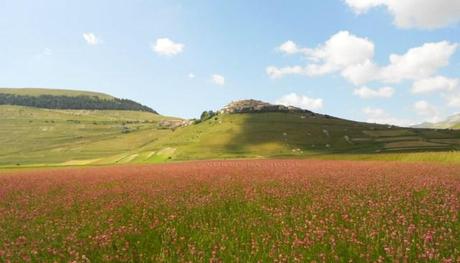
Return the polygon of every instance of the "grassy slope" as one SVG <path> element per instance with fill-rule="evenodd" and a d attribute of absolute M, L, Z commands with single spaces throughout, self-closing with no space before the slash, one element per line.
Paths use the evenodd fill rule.
<path fill-rule="evenodd" d="M 55 164 L 55 163 L 82 164 L 104 162 L 104 158 L 110 158 L 109 163 L 123 162 L 124 158 L 129 157 L 131 152 L 142 150 L 143 145 L 148 144 L 172 131 L 157 128 L 158 122 L 166 117 L 144 112 L 122 111 L 54 110 L 15 106 L 0 106 L 0 143 L 2 147 L 0 153 L 0 165 Z"/>
<path fill-rule="evenodd" d="M 460 149 L 460 131 L 454 131 L 399 128 L 382 125 L 366 124 L 337 119 L 305 117 L 301 114 L 271 113 L 220 115 L 215 119 L 209 120 L 203 123 L 183 128 L 160 139 L 145 147 L 148 149 L 157 150 L 167 147 L 175 150 L 172 159 L 179 160 L 206 159 L 226 158 L 289 157 L 321 156 L 325 154 L 347 158 L 360 158 L 360 153 L 362 158 L 369 158 L 369 153 L 399 153 L 394 155 L 373 155 L 372 158 L 378 158 L 389 159 L 396 158 L 400 159 L 406 156 L 400 152 L 436 151 L 448 151 Z M 337 155 L 345 153 L 349 155 Z"/>
<path fill-rule="evenodd" d="M 434 123 L 426 123 L 419 125 L 419 127 L 423 127 L 437 129 L 460 129 L 460 115 L 458 114 L 448 117 L 446 120 Z"/>
<path fill-rule="evenodd" d="M 390 160 L 437 160 L 460 161 L 460 155 L 456 153 L 438 153 L 460 149 L 460 131 L 410 129 L 360 123 L 321 117 L 306 117 L 301 114 L 269 113 L 222 115 L 202 123 L 178 129 L 174 131 L 158 128 L 158 122 L 166 117 L 143 112 L 112 111 L 58 110 L 41 109 L 13 106 L 0 106 L 0 166 L 55 165 L 86 165 L 124 163 L 145 163 L 202 159 L 293 157 L 303 158 L 308 157 L 335 159 L 367 159 Z M 420 152 L 418 151 L 437 152 L 433 153 L 401 154 L 401 152 Z"/>
<path fill-rule="evenodd" d="M 70 90 L 58 89 L 52 89 L 30 88 L 0 88 L 0 93 L 9 94 L 21 95 L 36 96 L 44 95 L 61 96 L 67 96 L 71 97 L 84 95 L 87 96 L 96 96 L 102 99 L 106 99 L 110 100 L 115 97 L 102 93 L 87 91 Z"/>

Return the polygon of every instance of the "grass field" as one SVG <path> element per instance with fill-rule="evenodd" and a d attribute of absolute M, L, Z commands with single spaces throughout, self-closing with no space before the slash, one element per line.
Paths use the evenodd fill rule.
<path fill-rule="evenodd" d="M 0 262 L 305 262 L 460 262 L 460 165 L 460 130 L 415 129 L 355 122 L 316 114 L 278 112 L 242 114 L 220 114 L 208 120 L 184 127 L 168 126 L 164 121 L 174 122 L 180 119 L 139 111 L 81 110 L 56 110 L 2 105 L 0 112 Z M 50 93 L 46 90 L 11 90 L 29 95 Z M 78 96 L 80 92 L 55 90 L 56 95 Z M 234 159 L 230 161 L 209 161 L 209 159 Z"/>
<path fill-rule="evenodd" d="M 289 157 L 308 158 L 332 155 L 347 158 L 365 158 L 367 154 L 372 154 L 371 158 L 380 159 L 379 154 L 386 153 L 398 153 L 394 156 L 404 157 L 402 153 L 425 152 L 447 152 L 460 149 L 460 131 L 399 128 L 392 126 L 353 122 L 339 119 L 307 116 L 295 113 L 259 113 L 255 114 L 223 114 L 205 122 L 180 129 L 161 138 L 147 147 L 154 149 L 160 149 L 165 146 L 176 149 L 173 160 L 211 159 L 234 158 L 284 158 Z"/>
<path fill-rule="evenodd" d="M 415 160 L 436 159 L 454 162 L 460 161 L 460 154 L 450 152 L 460 148 L 460 131 L 399 128 L 391 126 L 370 124 L 318 116 L 309 116 L 293 113 L 223 114 L 202 123 L 172 130 L 159 127 L 159 122 L 171 118 L 144 112 L 113 111 L 65 110 L 53 110 L 0 105 L 0 167 L 96 165 L 101 164 L 134 163 L 150 163 L 204 159 L 279 158 L 320 158 L 394 160 Z M 438 156 L 450 156 L 446 160 Z M 423 154 L 415 152 L 432 152 Z"/>
<path fill-rule="evenodd" d="M 70 97 L 79 96 L 88 96 L 92 97 L 95 96 L 104 99 L 110 100 L 115 98 L 111 96 L 103 93 L 88 91 L 75 90 L 61 89 L 55 89 L 33 88 L 0 88 L 0 93 L 9 94 L 19 95 L 38 96 L 42 95 L 61 96 L 72 96 Z"/>
<path fill-rule="evenodd" d="M 38 170 L 0 175 L 0 261 L 27 262 L 296 262 L 458 262 L 460 258 L 460 166 L 354 161 L 259 160 L 255 161 L 208 161 L 161 165 L 137 165 L 91 168 L 63 168 L 55 170 Z"/>
<path fill-rule="evenodd" d="M 2 105 L 0 109 L 0 145 L 2 145 L 0 152 L 0 165 L 9 166 L 23 166 L 32 165 L 36 166 L 57 164 L 72 165 L 82 165 L 91 163 L 95 164 L 107 157 L 107 163 L 115 163 L 142 150 L 144 146 L 172 131 L 158 128 L 158 122 L 169 117 L 144 112 L 114 111 L 61 110 L 53 110 L 14 106 L 8 106 Z"/>

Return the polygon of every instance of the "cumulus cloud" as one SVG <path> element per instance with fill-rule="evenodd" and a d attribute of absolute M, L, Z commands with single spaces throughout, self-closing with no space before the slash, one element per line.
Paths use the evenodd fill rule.
<path fill-rule="evenodd" d="M 278 99 L 275 103 L 281 105 L 298 107 L 299 108 L 313 110 L 317 110 L 322 108 L 323 106 L 323 100 L 319 98 L 311 98 L 303 95 L 299 95 L 295 93 L 291 93 L 286 95 L 285 95 Z"/>
<path fill-rule="evenodd" d="M 183 52 L 185 45 L 180 43 L 177 43 L 173 41 L 168 38 L 160 38 L 156 40 L 156 41 L 152 46 L 153 51 L 160 55 L 168 56 L 172 56 L 177 55 Z"/>
<path fill-rule="evenodd" d="M 438 76 L 429 78 L 425 79 L 422 79 L 415 82 L 412 87 L 412 92 L 416 94 L 419 93 L 428 93 L 436 91 L 452 91 L 460 87 L 460 80 L 458 79 L 454 79 L 448 78 L 441 76 Z"/>
<path fill-rule="evenodd" d="M 303 67 L 299 66 L 291 66 L 279 68 L 274 66 L 270 66 L 266 68 L 266 72 L 268 76 L 274 79 L 280 78 L 286 76 L 286 75 L 301 74 L 306 74 L 306 70 Z"/>
<path fill-rule="evenodd" d="M 213 74 L 211 78 L 213 82 L 217 85 L 222 86 L 225 84 L 225 78 L 221 75 L 217 74 Z"/>
<path fill-rule="evenodd" d="M 341 73 L 342 77 L 343 77 L 347 80 L 355 85 L 361 85 L 374 80 L 376 79 L 380 72 L 380 68 L 373 62 L 370 60 L 368 60 L 363 63 L 354 65 L 351 65 L 345 68 Z"/>
<path fill-rule="evenodd" d="M 393 88 L 391 87 L 383 87 L 376 89 L 372 89 L 365 86 L 361 87 L 354 90 L 354 95 L 358 96 L 365 99 L 378 98 L 388 98 L 392 97 L 395 92 Z"/>
<path fill-rule="evenodd" d="M 288 40 L 277 49 L 287 54 L 295 54 L 300 53 L 310 61 L 304 66 L 298 65 L 282 67 L 270 66 L 265 69 L 268 76 L 275 79 L 294 74 L 303 75 L 311 77 L 334 73 L 339 73 L 347 80 L 356 86 L 360 86 L 373 81 L 379 81 L 385 83 L 398 83 L 405 80 L 419 80 L 431 77 L 436 74 L 438 70 L 448 65 L 451 58 L 457 49 L 459 45 L 445 41 L 433 43 L 426 43 L 421 46 L 412 48 L 403 54 L 391 54 L 389 57 L 390 64 L 383 66 L 379 66 L 374 61 L 375 46 L 369 39 L 356 36 L 346 31 L 341 31 L 329 38 L 325 43 L 314 49 L 302 48 L 293 42 Z"/>
<path fill-rule="evenodd" d="M 300 66 L 295 66 L 280 68 L 273 66 L 267 67 L 266 71 L 269 76 L 273 78 L 279 78 L 289 74 L 304 74 L 308 76 L 317 76 L 343 70 L 350 66 L 363 64 L 372 59 L 374 55 L 374 44 L 367 39 L 358 37 L 346 31 L 340 31 L 323 44 L 313 49 L 298 47 L 293 41 L 288 41 L 281 45 L 278 49 L 287 54 L 303 53 L 311 63 L 304 67 Z"/>
<path fill-rule="evenodd" d="M 410 126 L 416 124 L 413 121 L 404 119 L 396 118 L 392 116 L 383 110 L 384 109 L 378 108 L 367 107 L 362 110 L 362 111 L 366 116 L 367 120 L 365 121 L 369 123 L 388 124 L 405 127 Z"/>
<path fill-rule="evenodd" d="M 290 40 L 289 40 L 284 43 L 280 45 L 277 49 L 277 50 L 281 52 L 289 55 L 293 54 L 302 53 L 307 54 L 311 52 L 311 50 L 307 48 L 299 48 L 296 43 Z"/>
<path fill-rule="evenodd" d="M 395 83 L 405 79 L 414 80 L 425 78 L 431 76 L 441 68 L 447 66 L 451 57 L 455 52 L 458 46 L 457 44 L 453 44 L 446 41 L 434 43 L 427 43 L 419 47 L 409 49 L 405 54 L 401 55 L 394 54 L 390 55 L 390 64 L 382 69 L 379 79 L 381 79 L 386 82 L 390 82 Z"/>
<path fill-rule="evenodd" d="M 394 24 L 399 27 L 404 28 L 412 28 L 433 29 L 442 27 L 459 22 L 460 20 L 460 1 L 456 0 L 345 0 L 345 3 L 353 9 L 358 14 L 366 13 L 369 9 L 381 6 L 386 8 L 394 18 Z"/>
<path fill-rule="evenodd" d="M 453 107 L 460 108 L 460 94 L 457 90 L 457 92 L 453 93 L 448 96 L 445 97 L 447 104 L 449 107 Z"/>
<path fill-rule="evenodd" d="M 449 63 L 450 59 L 458 48 L 458 44 L 455 44 L 445 41 L 433 43 L 426 43 L 422 46 L 409 49 L 405 54 L 391 54 L 389 58 L 390 62 L 387 66 L 380 67 L 372 61 L 366 61 L 362 64 L 352 65 L 346 68 L 342 72 L 342 76 L 354 84 L 359 85 L 372 81 L 381 81 L 387 83 L 398 83 L 404 80 L 418 80 L 432 76 L 441 68 L 446 67 Z"/>
<path fill-rule="evenodd" d="M 349 66 L 361 64 L 373 58 L 374 54 L 374 44 L 366 38 L 361 38 L 351 34 L 347 31 L 340 31 L 334 35 L 321 46 L 312 50 L 308 56 L 310 60 L 322 62 L 322 63 L 310 65 L 314 68 L 325 68 L 328 70 L 319 70 L 319 74 L 328 73 L 337 70 L 343 69 Z M 317 73 L 312 72 L 312 76 Z"/>
<path fill-rule="evenodd" d="M 102 43 L 102 42 L 94 33 L 88 32 L 87 33 L 83 33 L 83 35 L 82 35 L 84 39 L 88 45 L 97 45 Z"/>
<path fill-rule="evenodd" d="M 436 108 L 427 102 L 423 100 L 419 101 L 417 101 L 414 105 L 414 109 L 416 110 L 417 114 L 425 116 L 434 116 L 438 114 L 438 112 Z"/>
<path fill-rule="evenodd" d="M 439 116 L 439 112 L 434 106 L 427 102 L 423 100 L 415 102 L 413 106 L 415 112 L 419 115 L 429 119 L 426 121 L 433 122 L 437 122 L 441 120 Z"/>
<path fill-rule="evenodd" d="M 189 73 L 188 76 L 188 78 L 193 79 L 195 78 L 195 74 L 191 73 Z"/>

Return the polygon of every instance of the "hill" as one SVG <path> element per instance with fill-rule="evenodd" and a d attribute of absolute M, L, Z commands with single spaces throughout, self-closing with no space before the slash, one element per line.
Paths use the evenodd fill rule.
<path fill-rule="evenodd" d="M 73 97 L 82 96 L 97 97 L 101 99 L 111 100 L 115 98 L 110 95 L 102 93 L 89 91 L 74 90 L 62 89 L 55 89 L 33 88 L 0 88 L 0 93 L 7 94 L 19 95 L 28 96 L 39 96 L 43 95 L 60 96 L 66 96 Z"/>
<path fill-rule="evenodd" d="M 414 126 L 416 128 L 423 128 L 442 129 L 460 129 L 460 114 L 456 114 L 449 117 L 445 120 L 437 123 L 424 123 Z"/>
<path fill-rule="evenodd" d="M 35 89 L 22 89 L 0 88 L 0 105 L 13 105 L 34 107 L 38 108 L 59 109 L 83 109 L 106 110 L 122 110 L 143 111 L 156 113 L 153 109 L 128 99 L 119 99 L 105 94 L 92 92 L 68 90 Z"/>
<path fill-rule="evenodd" d="M 198 124 L 182 128 L 154 142 L 150 147 L 157 149 L 167 147 L 175 149 L 174 158 L 180 160 L 199 159 L 263 157 L 312 156 L 331 154 L 363 154 L 438 151 L 450 151 L 460 149 L 460 131 L 403 128 L 389 125 L 383 125 L 355 122 L 315 113 L 297 108 L 266 104 L 252 101 L 240 101 L 229 105 L 223 109 L 214 117 Z"/>
<path fill-rule="evenodd" d="M 210 115 L 206 118 L 193 124 L 189 121 L 159 115 L 148 112 L 105 110 L 76 110 L 42 109 L 29 107 L 4 105 L 0 107 L 0 166 L 55 165 L 89 165 L 123 163 L 144 163 L 206 159 L 268 158 L 330 158 L 363 159 L 403 159 L 412 160 L 416 157 L 432 159 L 447 155 L 449 160 L 453 159 L 457 160 L 459 156 L 454 152 L 460 149 L 460 131 L 407 128 L 350 121 L 297 108 L 270 104 L 258 101 L 247 100 L 234 102 Z"/>
<path fill-rule="evenodd" d="M 66 164 L 79 164 L 96 163 L 101 159 L 111 157 L 110 163 L 123 162 L 124 157 L 133 151 L 142 151 L 144 146 L 173 131 L 164 128 L 159 124 L 165 120 L 177 120 L 148 112 L 134 111 L 100 110 L 70 110 L 46 109 L 20 106 L 0 105 L 0 165 L 19 166 L 29 165 Z"/>

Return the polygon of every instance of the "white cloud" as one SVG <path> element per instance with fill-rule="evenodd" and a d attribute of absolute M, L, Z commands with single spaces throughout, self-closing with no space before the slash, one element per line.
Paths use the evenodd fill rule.
<path fill-rule="evenodd" d="M 384 0 L 345 0 L 345 3 L 353 9 L 357 14 L 361 14 L 366 12 L 370 9 L 374 7 L 376 7 L 383 4 L 386 1 Z"/>
<path fill-rule="evenodd" d="M 371 81 L 375 79 L 379 74 L 380 68 L 373 62 L 369 60 L 368 60 L 363 63 L 354 65 L 351 65 L 345 68 L 341 73 L 342 77 L 349 81 L 355 85 L 361 85 Z"/>
<path fill-rule="evenodd" d="M 334 35 L 328 40 L 325 43 L 314 49 L 304 48 L 300 48 L 293 41 L 288 41 L 281 45 L 278 49 L 287 54 L 292 54 L 301 53 L 306 56 L 308 60 L 312 62 L 305 67 L 299 66 L 293 66 L 280 68 L 273 66 L 267 67 L 266 71 L 269 76 L 273 78 L 279 78 L 289 74 L 303 74 L 309 76 L 317 76 L 343 70 L 351 66 L 363 64 L 372 59 L 374 55 L 374 44 L 365 38 L 360 38 L 351 34 L 347 31 L 340 31 Z"/>
<path fill-rule="evenodd" d="M 391 87 L 384 87 L 376 89 L 372 89 L 365 86 L 363 86 L 363 87 L 355 89 L 354 94 L 360 97 L 365 99 L 376 98 L 388 98 L 392 97 L 395 92 L 393 88 Z"/>
<path fill-rule="evenodd" d="M 345 0 L 346 4 L 352 8 L 358 15 L 366 12 L 370 9 L 376 7 L 381 6 L 385 7 L 394 17 L 394 22 L 398 27 L 405 28 L 416 28 L 431 29 L 443 27 L 460 21 L 460 1 L 456 0 Z"/>
<path fill-rule="evenodd" d="M 393 117 L 383 110 L 384 109 L 379 108 L 375 108 L 367 107 L 362 110 L 362 111 L 367 117 L 367 118 L 366 122 L 370 123 L 387 124 L 388 124 L 405 127 L 410 126 L 415 124 L 415 122 L 410 120 L 402 119 Z"/>
<path fill-rule="evenodd" d="M 436 74 L 439 69 L 448 66 L 450 59 L 458 48 L 458 44 L 443 41 L 434 43 L 426 43 L 421 46 L 412 48 L 403 54 L 391 54 L 389 57 L 390 63 L 385 66 L 379 66 L 374 61 L 374 44 L 366 38 L 358 37 L 346 31 L 340 31 L 316 49 L 301 48 L 291 41 L 286 42 L 277 49 L 288 54 L 302 53 L 310 62 L 304 66 L 297 65 L 282 67 L 270 66 L 266 68 L 267 75 L 272 78 L 280 78 L 284 76 L 293 74 L 304 75 L 311 77 L 339 72 L 345 79 L 357 86 L 365 84 L 369 82 L 376 81 L 387 83 L 398 83 L 405 80 L 418 80 L 428 78 Z"/>
<path fill-rule="evenodd" d="M 418 80 L 428 78 L 436 73 L 439 69 L 448 65 L 451 57 L 455 52 L 459 44 L 453 44 L 445 41 L 434 43 L 426 43 L 419 47 L 412 48 L 402 55 L 396 54 L 391 54 L 389 58 L 390 62 L 387 66 L 380 67 L 372 61 L 368 60 L 361 64 L 353 65 L 346 68 L 342 71 L 342 76 L 354 84 L 359 85 L 372 81 L 381 81 L 387 83 L 398 83 L 404 80 Z"/>
<path fill-rule="evenodd" d="M 361 38 L 351 34 L 347 31 L 340 31 L 334 35 L 321 46 L 313 50 L 309 58 L 314 61 L 318 61 L 323 62 L 321 66 L 330 68 L 331 71 L 335 69 L 342 69 L 351 65 L 355 65 L 363 63 L 374 57 L 374 44 L 365 38 Z"/>
<path fill-rule="evenodd" d="M 216 84 L 220 86 L 223 86 L 225 83 L 225 78 L 221 75 L 217 74 L 213 74 L 215 75 L 212 75 L 212 81 Z"/>
<path fill-rule="evenodd" d="M 323 100 L 319 98 L 310 98 L 306 96 L 295 94 L 297 93 L 292 93 L 285 95 L 278 99 L 275 103 L 281 105 L 298 107 L 303 109 L 316 110 L 321 109 L 323 106 Z"/>
<path fill-rule="evenodd" d="M 412 87 L 412 92 L 417 94 L 418 93 L 428 93 L 436 91 L 452 91 L 460 87 L 460 80 L 458 79 L 452 79 L 441 76 L 431 77 L 433 78 L 422 79 L 420 80 L 415 82 Z"/>
<path fill-rule="evenodd" d="M 156 40 L 156 42 L 152 46 L 153 51 L 160 55 L 171 56 L 177 55 L 183 52 L 185 45 L 180 43 L 176 43 L 168 38 L 160 38 Z"/>
<path fill-rule="evenodd" d="M 445 97 L 448 106 L 453 107 L 460 108 L 460 94 L 459 92 L 455 92 L 457 93 L 449 94 L 450 95 Z"/>
<path fill-rule="evenodd" d="M 416 102 L 413 107 L 417 114 L 424 117 L 428 118 L 429 119 L 425 121 L 433 122 L 437 122 L 441 120 L 439 116 L 439 112 L 434 106 L 423 100 Z"/>
<path fill-rule="evenodd" d="M 196 77 L 193 73 L 189 73 L 188 76 L 188 78 L 193 79 Z"/>
<path fill-rule="evenodd" d="M 102 43 L 102 41 L 92 33 L 90 32 L 85 32 L 87 33 L 83 33 L 83 37 L 87 44 L 90 45 L 97 45 Z"/>
<path fill-rule="evenodd" d="M 437 115 L 438 113 L 438 112 L 434 106 L 423 100 L 419 101 L 417 101 L 414 105 L 414 109 L 416 110 L 417 114 L 425 116 L 430 116 Z"/>
<path fill-rule="evenodd" d="M 297 45 L 297 44 L 290 40 L 288 40 L 277 48 L 280 52 L 291 55 L 291 54 L 302 53 L 307 54 L 311 53 L 311 50 L 307 48 L 299 48 Z"/>
<path fill-rule="evenodd" d="M 268 76 L 275 79 L 278 78 L 284 77 L 285 75 L 298 74 L 306 74 L 306 70 L 300 66 L 296 66 L 279 68 L 274 66 L 270 66 L 266 68 L 266 72 Z"/>
<path fill-rule="evenodd" d="M 382 69 L 380 75 L 377 79 L 380 79 L 385 82 L 396 83 L 406 79 L 413 80 L 426 78 L 431 76 L 441 68 L 447 66 L 451 57 L 455 52 L 458 46 L 457 44 L 452 44 L 446 41 L 434 43 L 427 43 L 422 46 L 410 49 L 403 55 L 392 54 L 390 57 L 390 64 Z"/>

